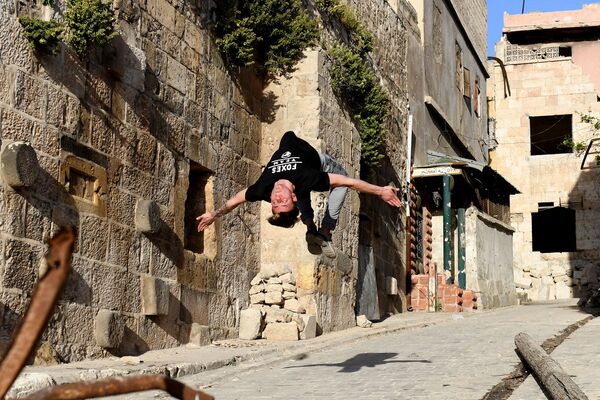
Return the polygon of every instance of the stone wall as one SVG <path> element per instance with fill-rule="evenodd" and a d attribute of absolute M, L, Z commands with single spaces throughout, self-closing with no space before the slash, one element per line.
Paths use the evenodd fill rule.
<path fill-rule="evenodd" d="M 195 3 L 159 0 L 140 3 L 125 0 L 114 2 L 120 35 L 105 49 L 94 49 L 84 61 L 65 48 L 56 56 L 35 55 L 29 48 L 17 19 L 20 14 L 53 15 L 59 11 L 49 7 L 26 9 L 6 0 L 0 0 L 0 137 L 3 149 L 16 141 L 27 141 L 34 148 L 42 170 L 33 186 L 16 190 L 5 182 L 0 187 L 0 338 L 5 345 L 27 303 L 40 270 L 45 241 L 59 225 L 75 225 L 79 231 L 70 279 L 42 342 L 51 351 L 51 362 L 115 355 L 134 354 L 184 343 L 208 344 L 212 339 L 236 336 L 241 311 L 249 305 L 250 282 L 265 265 L 285 264 L 296 280 L 297 298 L 308 314 L 317 315 L 319 332 L 355 326 L 354 309 L 358 266 L 359 214 L 362 210 L 371 227 L 364 228 L 366 243 L 374 248 L 382 309 L 389 313 L 403 310 L 403 280 L 397 295 L 387 296 L 384 278 L 405 276 L 403 215 L 372 197 L 360 201 L 357 193 L 350 193 L 333 240 L 338 253 L 335 261 L 308 254 L 302 225 L 284 232 L 264 222 L 270 207 L 248 203 L 227 215 L 201 235 L 194 234 L 196 216 L 222 205 L 229 197 L 255 181 L 283 133 L 290 128 L 314 145 L 339 159 L 352 177 L 360 176 L 360 146 L 357 131 L 347 111 L 331 91 L 327 54 L 322 49 L 311 49 L 294 74 L 266 85 L 246 70 L 227 71 L 209 33 L 211 2 Z M 371 180 L 379 184 L 400 184 L 399 177 L 404 177 L 407 94 L 405 13 L 401 18 L 384 2 L 351 2 L 378 40 L 372 61 L 393 101 L 384 166 Z M 143 232 L 138 220 L 148 203 L 157 208 L 156 232 Z M 122 331 L 122 341 L 111 342 L 97 336 L 105 328 Z M 326 193 L 313 197 L 318 218 L 324 211 Z"/>
<path fill-rule="evenodd" d="M 572 114 L 572 141 L 587 143 L 592 135 L 590 126 L 580 121 L 578 113 L 591 113 L 599 116 L 600 108 L 597 99 L 600 88 L 596 87 L 593 79 L 574 57 L 558 57 L 553 59 L 516 61 L 507 63 L 506 68 L 511 94 L 505 97 L 505 90 L 500 67 L 495 63 L 491 68 L 490 97 L 494 98 L 491 108 L 495 110 L 497 147 L 492 156 L 492 167 L 497 170 L 522 193 L 511 196 L 511 225 L 515 227 L 514 242 L 514 264 L 517 289 L 523 299 L 530 300 L 544 300 L 584 295 L 589 289 L 598 287 L 600 248 L 598 175 L 593 154 L 588 158 L 587 167 L 581 169 L 582 157 L 574 153 L 539 155 L 531 156 L 530 145 L 529 117 Z M 532 213 L 538 212 L 539 203 L 550 203 L 575 210 L 576 251 L 570 252 L 542 253 L 532 250 Z M 505 54 L 506 40 L 497 44 L 496 53 L 500 58 Z M 567 44 L 573 46 L 573 54 L 580 52 L 580 46 L 587 46 L 586 42 Z M 555 47 L 565 44 L 548 42 L 544 47 Z M 529 48 L 540 48 L 538 44 Z M 585 56 L 592 57 L 593 53 Z"/>
<path fill-rule="evenodd" d="M 476 51 L 477 55 L 484 65 L 487 59 L 487 4 L 486 0 L 450 0 L 457 13 L 466 32 Z"/>
<path fill-rule="evenodd" d="M 466 287 L 475 293 L 480 307 L 487 309 L 515 305 L 517 301 L 514 285 L 513 266 L 513 251 L 512 246 L 514 229 L 507 225 L 479 211 L 474 207 L 470 207 L 465 214 L 465 233 L 466 243 L 465 247 L 466 259 L 465 265 Z"/>
<path fill-rule="evenodd" d="M 43 339 L 54 350 L 54 360 L 69 361 L 112 354 L 133 354 L 188 342 L 191 331 L 195 341 L 206 343 L 212 338 L 235 335 L 239 311 L 247 302 L 249 282 L 258 269 L 258 206 L 248 205 L 225 217 L 203 235 L 193 235 L 194 216 L 221 203 L 257 178 L 261 168 L 258 162 L 261 137 L 261 84 L 251 76 L 229 76 L 207 30 L 209 2 L 199 2 L 199 9 L 187 2 L 115 2 L 120 34 L 108 48 L 92 50 L 87 60 L 81 60 L 65 47 L 58 56 L 35 55 L 29 48 L 16 17 L 26 14 L 56 14 L 57 8 L 26 9 L 23 3 L 1 0 L 0 7 L 0 135 L 3 149 L 12 141 L 29 141 L 35 150 L 42 169 L 33 187 L 15 190 L 4 183 L 0 188 L 0 288 L 2 343 L 7 340 L 28 301 L 38 273 L 44 242 L 59 225 L 76 225 L 79 234 L 68 284 Z M 104 350 L 93 341 L 96 318 L 101 310 L 111 310 L 124 325 L 123 340 Z M 160 207 L 160 232 L 143 235 L 135 227 L 135 211 L 138 200 L 152 200 Z M 143 305 L 158 299 L 160 312 L 152 312 Z M 157 288 L 166 288 L 167 294 L 157 295 Z M 141 282 L 151 282 L 148 290 Z"/>

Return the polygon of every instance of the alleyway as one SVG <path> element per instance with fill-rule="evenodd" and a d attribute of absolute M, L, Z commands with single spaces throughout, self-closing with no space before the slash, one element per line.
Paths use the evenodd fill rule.
<path fill-rule="evenodd" d="M 555 335 L 568 326 L 588 316 L 577 309 L 573 301 L 506 308 L 463 319 L 458 315 L 447 323 L 366 339 L 295 359 L 287 359 L 268 365 L 242 363 L 235 367 L 225 367 L 213 372 L 190 376 L 182 379 L 186 383 L 202 388 L 220 400 L 239 399 L 287 399 L 291 398 L 318 399 L 480 399 L 504 377 L 512 371 L 518 359 L 514 351 L 513 337 L 520 331 L 528 332 L 539 343 Z M 591 399 L 600 399 L 600 379 L 593 377 L 594 371 L 600 370 L 597 354 L 600 337 L 600 325 L 597 320 L 593 320 L 569 336 L 555 351 L 554 355 Z M 510 398 L 532 400 L 545 398 L 531 377 Z M 577 357 L 577 363 L 568 361 L 572 353 Z M 167 398 L 158 392 L 155 398 Z"/>

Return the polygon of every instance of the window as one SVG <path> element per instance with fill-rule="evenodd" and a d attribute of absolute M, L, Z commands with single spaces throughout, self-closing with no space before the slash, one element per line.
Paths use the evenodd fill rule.
<path fill-rule="evenodd" d="M 542 209 L 536 213 L 532 213 L 532 250 L 544 253 L 567 252 L 576 251 L 576 239 L 575 210 L 563 207 L 554 207 L 552 208 Z"/>
<path fill-rule="evenodd" d="M 572 142 L 572 115 L 568 115 L 560 115 L 546 116 L 530 117 L 530 125 L 531 155 L 558 154 L 572 152 L 572 147 L 564 141 Z"/>
<path fill-rule="evenodd" d="M 464 88 L 463 87 L 463 70 L 462 55 L 462 51 L 460 46 L 457 41 L 455 44 L 455 56 L 456 74 L 455 78 L 457 87 L 461 93 L 461 95 Z"/>
<path fill-rule="evenodd" d="M 189 184 L 185 206 L 185 227 L 184 248 L 196 253 L 204 253 L 205 249 L 204 242 L 204 232 L 197 232 L 197 224 L 196 217 L 203 214 L 206 210 L 207 200 L 207 188 L 211 175 L 209 170 L 190 160 Z"/>
<path fill-rule="evenodd" d="M 479 83 L 479 78 L 477 77 L 474 82 L 473 95 L 473 108 L 474 112 L 477 117 L 480 117 L 480 92 L 481 94 Z"/>
<path fill-rule="evenodd" d="M 559 56 L 564 57 L 571 57 L 572 55 L 572 49 L 569 45 L 569 47 L 559 47 Z"/>

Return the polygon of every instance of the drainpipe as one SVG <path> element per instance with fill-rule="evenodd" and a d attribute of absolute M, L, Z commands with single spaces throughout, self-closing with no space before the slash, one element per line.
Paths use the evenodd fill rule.
<path fill-rule="evenodd" d="M 443 180 L 443 255 L 444 271 L 448 273 L 448 277 L 446 280 L 448 284 L 452 284 L 451 265 L 451 193 L 452 176 L 448 175 L 444 175 Z"/>
<path fill-rule="evenodd" d="M 459 207 L 457 216 L 458 218 L 458 284 L 461 289 L 466 289 L 466 276 L 465 272 L 466 256 L 466 247 L 465 224 L 465 209 Z"/>

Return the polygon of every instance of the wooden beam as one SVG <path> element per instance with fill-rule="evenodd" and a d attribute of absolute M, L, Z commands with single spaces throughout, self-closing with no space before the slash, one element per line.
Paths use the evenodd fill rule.
<path fill-rule="evenodd" d="M 515 336 L 515 344 L 519 353 L 524 361 L 534 373 L 541 387 L 552 400 L 590 400 L 556 361 L 547 354 L 528 334 L 521 332 Z"/>

